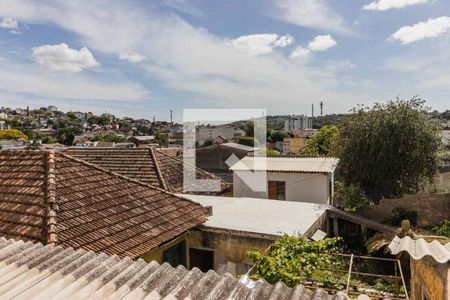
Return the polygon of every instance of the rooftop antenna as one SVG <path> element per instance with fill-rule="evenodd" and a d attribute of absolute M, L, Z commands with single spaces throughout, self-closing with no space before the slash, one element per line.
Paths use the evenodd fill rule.
<path fill-rule="evenodd" d="M 323 101 L 321 101 L 320 104 L 320 113 L 322 117 L 323 115 Z"/>

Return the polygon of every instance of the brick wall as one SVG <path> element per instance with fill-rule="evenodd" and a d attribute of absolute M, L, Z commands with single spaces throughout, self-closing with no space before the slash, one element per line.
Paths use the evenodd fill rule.
<path fill-rule="evenodd" d="M 396 199 L 382 199 L 379 204 L 374 207 L 366 208 L 363 209 L 358 213 L 366 217 L 382 222 L 391 215 L 392 210 L 398 207 L 403 207 L 412 211 L 417 211 L 418 214 L 417 225 L 422 226 L 436 225 L 446 219 L 450 219 L 450 193 L 445 194 L 420 194 L 406 195 L 402 198 Z"/>

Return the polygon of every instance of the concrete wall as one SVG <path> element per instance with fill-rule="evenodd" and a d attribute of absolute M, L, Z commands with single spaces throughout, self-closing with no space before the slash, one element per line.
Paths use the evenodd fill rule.
<path fill-rule="evenodd" d="M 252 264 L 251 260 L 247 256 L 248 251 L 259 251 L 263 253 L 274 241 L 274 240 L 270 238 L 242 236 L 223 232 L 211 232 L 207 231 L 193 230 L 190 235 L 189 242 L 191 248 L 214 251 L 214 270 L 219 274 L 230 273 L 233 275 L 241 275 L 246 273 Z"/>
<path fill-rule="evenodd" d="M 331 180 L 331 174 L 315 173 L 297 173 L 267 172 L 267 181 L 286 181 L 286 200 L 291 201 L 306 202 L 328 204 L 330 195 L 329 186 L 329 180 Z M 240 179 L 237 175 L 243 172 L 249 172 L 247 171 L 235 171 L 233 175 L 233 193 L 234 197 L 241 197 L 268 198 L 268 194 L 267 187 L 265 192 L 255 192 Z"/>
<path fill-rule="evenodd" d="M 417 221 L 417 225 L 422 226 L 427 226 L 439 224 L 446 219 L 450 219 L 450 194 L 414 194 L 412 195 L 406 195 L 402 198 L 396 199 L 382 199 L 379 204 L 373 207 L 361 209 L 358 213 L 361 215 L 377 221 L 382 222 L 391 215 L 392 210 L 399 207 L 403 207 L 412 211 L 417 211 L 418 215 Z"/>
<path fill-rule="evenodd" d="M 450 299 L 449 287 L 450 273 L 449 264 L 439 264 L 430 257 L 426 257 L 417 261 L 411 259 L 411 299 L 422 300 L 422 290 L 427 294 L 430 300 Z"/>

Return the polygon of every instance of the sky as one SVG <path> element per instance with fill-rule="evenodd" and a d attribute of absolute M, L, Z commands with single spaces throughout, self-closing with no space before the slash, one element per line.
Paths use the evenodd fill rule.
<path fill-rule="evenodd" d="M 268 114 L 311 114 L 311 103 L 319 112 L 319 102 L 324 101 L 324 113 L 345 113 L 358 104 L 369 105 L 398 97 L 406 99 L 419 95 L 434 109 L 442 111 L 450 108 L 450 0 L 232 0 L 100 1 L 0 0 L 0 106 L 15 107 L 56 105 L 60 110 L 106 112 L 138 118 L 168 120 L 173 109 L 175 120 L 180 120 L 184 108 L 265 108 Z"/>

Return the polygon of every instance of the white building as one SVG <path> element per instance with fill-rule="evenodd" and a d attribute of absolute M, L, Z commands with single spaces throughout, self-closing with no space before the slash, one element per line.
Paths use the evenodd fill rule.
<path fill-rule="evenodd" d="M 300 115 L 296 116 L 289 116 L 284 122 L 284 130 L 287 131 L 296 131 L 310 129 L 312 128 L 312 118 L 303 115 Z"/>
<path fill-rule="evenodd" d="M 230 140 L 234 138 L 234 130 L 232 127 L 222 126 L 206 126 L 204 127 L 197 127 L 197 140 L 200 145 L 204 144 L 206 140 L 213 140 L 218 137 L 220 137 L 226 140 Z"/>
<path fill-rule="evenodd" d="M 246 197 L 293 201 L 326 204 L 333 204 L 334 186 L 334 172 L 339 160 L 337 158 L 325 157 L 251 157 L 247 156 L 235 164 L 230 168 L 233 172 L 233 193 L 234 197 Z M 265 191 L 255 191 L 247 185 L 242 178 L 248 178 L 251 172 L 266 172 L 267 182 Z"/>

